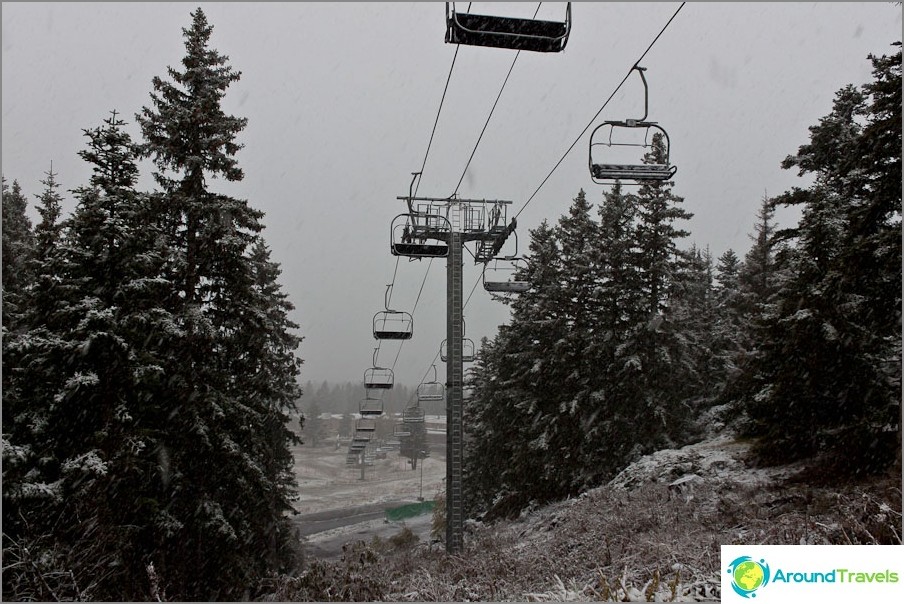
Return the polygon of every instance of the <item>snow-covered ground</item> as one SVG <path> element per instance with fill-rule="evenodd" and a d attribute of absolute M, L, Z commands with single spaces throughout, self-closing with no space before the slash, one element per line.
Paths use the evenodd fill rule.
<path fill-rule="evenodd" d="M 854 483 L 809 484 L 803 463 L 766 469 L 748 466 L 750 443 L 725 433 L 679 449 L 658 451 L 634 462 L 609 483 L 563 501 L 528 508 L 516 519 L 487 523 L 466 521 L 464 553 L 451 557 L 423 536 L 415 546 L 397 546 L 386 541 L 366 546 L 373 562 L 354 556 L 347 559 L 336 555 L 342 543 L 397 535 L 403 526 L 386 523 L 382 516 L 313 534 L 309 544 L 313 557 L 325 557 L 314 585 L 301 581 L 287 582 L 272 598 L 281 601 L 323 600 L 325 594 L 341 593 L 365 601 L 718 601 L 720 594 L 719 544 L 773 543 L 777 544 L 900 543 L 901 508 L 900 479 L 879 477 Z M 344 470 L 344 455 L 323 449 L 297 457 L 300 481 L 310 486 L 298 506 L 325 510 L 416 493 L 415 473 L 400 466 L 398 459 L 383 460 L 362 483 L 353 470 Z M 442 486 L 445 465 L 439 455 L 427 461 L 424 477 L 426 499 Z M 426 515 L 405 523 L 418 535 L 429 535 L 430 517 Z"/>
<path fill-rule="evenodd" d="M 609 483 L 610 487 L 632 490 L 646 484 L 662 484 L 679 486 L 688 483 L 733 483 L 749 486 L 762 486 L 786 477 L 803 466 L 790 465 L 777 468 L 750 468 L 743 461 L 749 452 L 750 443 L 738 439 L 729 432 L 713 438 L 677 449 L 660 450 L 644 457 L 628 466 Z"/>
<path fill-rule="evenodd" d="M 392 507 L 408 502 L 416 502 L 419 496 L 431 501 L 442 489 L 445 477 L 445 458 L 435 454 L 419 462 L 417 470 L 412 470 L 405 458 L 400 457 L 396 451 L 390 451 L 385 459 L 376 459 L 373 466 L 365 466 L 363 481 L 360 467 L 346 465 L 347 448 L 331 446 L 312 447 L 304 445 L 293 448 L 299 496 L 294 505 L 302 523 L 306 515 L 334 511 L 337 519 L 342 519 L 344 513 L 358 507 L 372 505 Z M 396 534 L 406 526 L 425 540 L 429 534 L 430 528 L 430 514 L 398 522 L 389 522 L 383 517 L 360 520 L 349 517 L 348 524 L 307 535 L 306 541 L 322 550 L 332 552 L 340 548 L 343 540 L 368 540 L 374 536 L 386 537 Z"/>

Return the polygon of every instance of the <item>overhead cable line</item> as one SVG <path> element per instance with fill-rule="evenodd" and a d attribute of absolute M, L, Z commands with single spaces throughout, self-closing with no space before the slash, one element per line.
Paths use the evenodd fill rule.
<path fill-rule="evenodd" d="M 593 124 L 612 99 L 628 79 L 633 72 L 636 66 L 640 64 L 678 14 L 685 4 L 683 1 L 676 11 L 660 31 L 642 54 L 632 65 L 625 76 L 575 140 L 569 147 L 514 217 L 516 220 L 533 199 L 563 161 Z"/>
<path fill-rule="evenodd" d="M 417 189 L 420 183 L 420 178 L 423 174 L 427 161 L 437 127 L 439 119 L 454 68 L 458 52 L 459 45 L 456 45 L 456 49 L 452 61 L 436 116 L 425 154 L 414 191 L 416 196 Z M 391 296 L 394 289 L 400 257 L 397 257 L 393 276 L 391 281 L 392 289 L 390 290 L 389 299 L 391 302 Z M 382 342 L 379 342 L 376 356 L 378 356 Z M 404 342 L 399 346 L 399 353 Z M 398 352 L 395 359 L 398 360 Z M 396 366 L 394 361 L 393 368 Z"/>
<path fill-rule="evenodd" d="M 453 198 L 457 193 L 463 181 L 467 171 L 485 132 L 497 106 L 502 94 L 522 50 L 518 50 L 514 58 L 497 96 L 489 114 L 477 140 L 456 187 L 452 195 Z M 542 2 L 538 5 L 533 18 L 535 19 L 540 9 Z"/>
<path fill-rule="evenodd" d="M 441 100 L 430 137 L 420 172 L 422 177 L 425 168 L 434 137 L 437 127 L 440 115 L 448 89 L 458 52 L 459 48 L 457 44 L 446 82 Z M 420 178 L 419 176 L 417 185 L 415 187 L 414 193 L 416 196 L 420 182 Z"/>

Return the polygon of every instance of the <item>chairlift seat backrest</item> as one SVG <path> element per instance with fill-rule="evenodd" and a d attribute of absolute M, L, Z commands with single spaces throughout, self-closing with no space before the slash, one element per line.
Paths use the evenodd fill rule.
<path fill-rule="evenodd" d="M 359 412 L 362 417 L 366 417 L 379 416 L 383 414 L 383 401 L 380 399 L 372 399 L 366 398 L 359 404 Z"/>
<path fill-rule="evenodd" d="M 419 401 L 441 401 L 445 399 L 445 390 L 443 385 L 437 382 L 426 382 L 419 385 L 417 389 L 417 397 Z"/>
<path fill-rule="evenodd" d="M 373 319 L 373 334 L 376 339 L 384 340 L 407 340 L 412 338 L 413 334 L 413 318 L 409 313 L 396 311 L 381 311 L 376 313 Z"/>
<path fill-rule="evenodd" d="M 486 281 L 484 287 L 486 291 L 494 293 L 524 293 L 530 290 L 530 283 L 525 281 L 508 281 L 504 282 Z"/>
<path fill-rule="evenodd" d="M 467 363 L 474 362 L 476 357 L 475 350 L 475 345 L 472 339 L 466 338 L 462 338 L 462 362 Z M 444 362 L 448 361 L 447 339 L 442 341 L 440 349 L 440 359 Z"/>
<path fill-rule="evenodd" d="M 403 412 L 403 423 L 420 423 L 425 421 L 425 415 L 423 409 L 419 407 L 407 407 Z"/>
<path fill-rule="evenodd" d="M 449 43 L 540 52 L 561 52 L 567 43 L 570 24 L 566 15 L 566 22 L 506 17 L 456 12 L 453 7 L 451 14 L 447 9 L 447 25 L 446 42 Z M 566 14 L 570 14 L 570 2 Z"/>
<path fill-rule="evenodd" d="M 365 371 L 364 378 L 364 385 L 366 389 L 392 389 L 394 384 L 394 375 L 391 369 L 378 367 L 374 367 Z"/>

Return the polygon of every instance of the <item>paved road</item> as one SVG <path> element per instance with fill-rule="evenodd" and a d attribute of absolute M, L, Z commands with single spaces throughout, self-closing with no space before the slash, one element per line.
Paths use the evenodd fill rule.
<path fill-rule="evenodd" d="M 301 530 L 302 536 L 315 538 L 305 540 L 304 549 L 309 557 L 324 559 L 337 558 L 341 555 L 343 544 L 360 540 L 369 541 L 375 536 L 387 538 L 397 534 L 406 526 L 416 533 L 422 541 L 428 539 L 431 528 L 432 514 L 425 514 L 399 522 L 388 522 L 385 518 L 385 509 L 415 502 L 400 500 L 374 504 L 370 504 L 295 516 L 294 520 Z M 349 528 L 332 537 L 319 538 L 315 537 L 323 532 L 344 527 Z M 373 523 L 379 519 L 384 519 L 382 523 Z M 361 526 L 356 530 L 355 525 Z"/>
<path fill-rule="evenodd" d="M 301 514 L 294 517 L 294 521 L 299 526 L 302 536 L 309 536 L 329 530 L 342 527 L 361 523 L 384 517 L 386 509 L 413 502 L 400 500 L 362 505 L 307 514 Z"/>

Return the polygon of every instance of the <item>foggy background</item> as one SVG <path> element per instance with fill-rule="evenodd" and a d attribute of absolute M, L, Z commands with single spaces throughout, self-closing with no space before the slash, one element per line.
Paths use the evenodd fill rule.
<path fill-rule="evenodd" d="M 445 335 L 445 259 L 397 262 L 389 249 L 390 220 L 407 209 L 396 197 L 407 194 L 412 172 L 421 169 L 456 46 L 445 43 L 443 2 L 384 3 L 2 3 L 2 171 L 9 184 L 16 179 L 31 202 L 30 217 L 37 224 L 34 201 L 52 161 L 62 187 L 66 215 L 75 207 L 69 190 L 87 183 L 91 169 L 76 153 L 86 147 L 82 129 L 98 127 L 114 108 L 121 114 L 134 141 L 141 137 L 133 116 L 150 103 L 151 79 L 181 66 L 183 35 L 195 7 L 201 5 L 214 29 L 211 43 L 243 77 L 226 91 L 224 111 L 248 119 L 237 158 L 246 175 L 242 183 L 211 182 L 212 187 L 266 212 L 264 236 L 283 272 L 280 281 L 297 310 L 291 316 L 301 327 L 302 381 L 360 381 L 373 358 L 372 318 L 384 306 L 385 286 L 395 278 L 391 307 L 414 314 L 414 338 L 406 343 L 383 342 L 377 364 L 394 368 L 397 382 L 414 386 L 427 374 Z M 643 61 L 649 86 L 649 117 L 669 132 L 676 193 L 693 216 L 684 246 L 708 247 L 715 259 L 730 247 L 743 258 L 761 199 L 809 183 L 779 164 L 808 140 L 808 127 L 830 112 L 835 92 L 846 84 L 862 85 L 872 79 L 868 54 L 892 54 L 891 43 L 901 38 L 901 7 L 888 2 L 782 3 L 687 3 Z M 674 13 L 680 3 L 575 3 L 570 39 L 563 53 L 521 53 L 459 190 L 460 197 L 511 200 L 523 253 L 531 230 L 545 219 L 554 224 L 582 188 L 596 204 L 606 189 L 589 179 L 588 130 L 528 205 L 524 205 Z M 417 195 L 443 198 L 454 191 L 515 55 L 513 50 L 461 46 Z M 467 338 L 493 337 L 509 310 L 477 286 L 465 311 Z M 644 89 L 633 74 L 591 128 L 607 119 L 642 117 Z M 473 3 L 472 13 L 531 17 L 536 3 Z M 537 18 L 563 21 L 566 3 L 543 3 Z M 463 293 L 468 296 L 481 274 L 466 253 Z M 143 163 L 139 188 L 154 189 L 150 164 Z M 778 212 L 779 226 L 787 226 L 795 215 Z M 445 367 L 437 359 L 438 378 L 444 381 Z"/>

